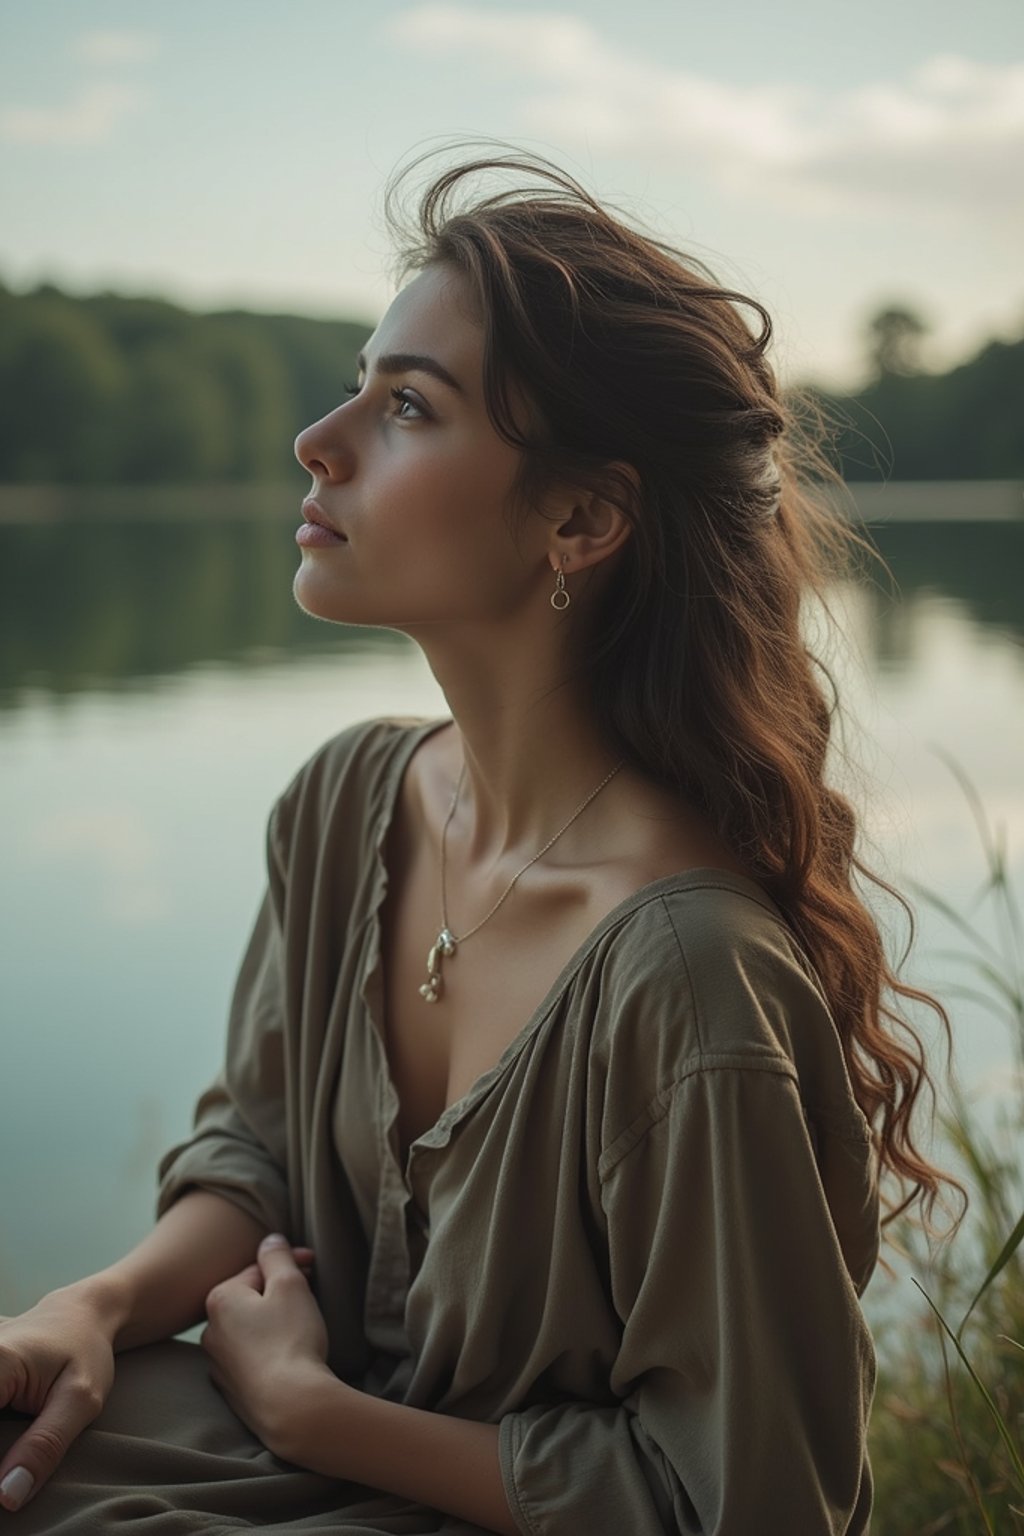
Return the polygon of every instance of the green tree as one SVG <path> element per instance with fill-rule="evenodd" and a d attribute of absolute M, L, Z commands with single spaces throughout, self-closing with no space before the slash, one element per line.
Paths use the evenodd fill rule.
<path fill-rule="evenodd" d="M 869 355 L 875 377 L 907 376 L 921 373 L 920 344 L 929 329 L 917 311 L 893 304 L 882 309 L 869 320 L 867 329 Z"/>
<path fill-rule="evenodd" d="M 302 477 L 291 446 L 299 430 L 340 403 L 344 384 L 355 377 L 355 356 L 371 328 L 370 324 L 229 311 L 203 316 L 157 298 L 124 298 L 108 292 L 74 299 L 47 283 L 26 294 L 14 294 L 0 283 L 0 385 L 8 405 L 0 426 L 0 481 L 145 482 L 209 479 L 262 481 Z"/>
<path fill-rule="evenodd" d="M 147 348 L 133 364 L 130 396 L 120 424 L 123 447 L 121 463 L 122 478 L 130 482 L 183 481 L 225 478 L 232 451 L 228 403 L 222 381 L 207 367 L 176 345 L 159 343 Z"/>
<path fill-rule="evenodd" d="M 290 379 L 281 357 L 252 320 L 200 319 L 187 330 L 182 355 L 219 385 L 227 405 L 226 438 L 223 473 L 232 480 L 252 481 L 276 477 L 288 461 L 294 436 L 295 404 Z"/>
<path fill-rule="evenodd" d="M 304 427 L 336 407 L 344 397 L 344 386 L 357 378 L 356 358 L 373 328 L 372 323 L 341 320 L 321 320 L 289 315 L 244 315 L 244 319 L 257 326 L 285 365 L 293 386 L 295 411 L 290 432 L 291 439 Z"/>
<path fill-rule="evenodd" d="M 914 371 L 920 361 L 916 346 L 923 334 L 923 321 L 894 305 L 876 316 L 871 329 L 876 377 L 858 394 L 837 398 L 811 388 L 805 395 L 830 428 L 830 450 L 837 466 L 848 480 L 1018 479 L 1024 476 L 1024 414 L 1019 406 L 1024 393 L 1024 340 L 989 342 L 973 358 L 943 374 Z"/>
<path fill-rule="evenodd" d="M 0 418 L 0 478 L 25 481 L 97 482 L 116 477 L 115 418 L 126 387 L 126 374 L 122 359 L 103 330 L 75 303 L 47 292 L 31 299 L 4 303 L 0 343 L 0 392 L 5 402 Z"/>

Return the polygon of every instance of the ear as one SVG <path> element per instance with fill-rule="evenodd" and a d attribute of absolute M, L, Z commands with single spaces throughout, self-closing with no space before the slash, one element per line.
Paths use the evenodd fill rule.
<path fill-rule="evenodd" d="M 641 486 L 640 477 L 633 466 L 622 460 L 606 465 L 607 487 L 603 490 L 579 488 L 574 494 L 570 488 L 561 499 L 565 514 L 555 513 L 549 539 L 549 561 L 554 569 L 561 569 L 568 573 L 598 565 L 624 546 L 632 531 L 630 520 L 622 509 L 622 503 L 639 504 Z"/>

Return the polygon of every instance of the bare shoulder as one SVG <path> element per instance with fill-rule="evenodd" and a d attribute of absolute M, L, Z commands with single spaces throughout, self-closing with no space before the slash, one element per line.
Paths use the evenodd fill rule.
<path fill-rule="evenodd" d="M 734 854 L 702 814 L 682 798 L 630 767 L 620 773 L 619 793 L 610 807 L 616 813 L 605 844 L 610 863 L 619 866 L 632 889 L 673 874 L 695 869 L 714 869 L 750 878 L 748 867 Z"/>

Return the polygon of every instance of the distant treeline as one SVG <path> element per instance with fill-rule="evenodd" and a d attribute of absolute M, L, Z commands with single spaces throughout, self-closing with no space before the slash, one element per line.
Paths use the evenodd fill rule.
<path fill-rule="evenodd" d="M 297 432 L 338 404 L 345 383 L 355 378 L 355 359 L 373 325 L 236 311 L 200 315 L 168 302 L 109 294 L 76 298 L 47 284 L 21 296 L 0 287 L 0 482 L 137 483 L 303 478 L 291 449 Z"/>
<path fill-rule="evenodd" d="M 837 397 L 810 390 L 833 429 L 832 456 L 848 480 L 963 480 L 1024 478 L 1024 340 L 988 342 L 972 359 L 944 373 L 926 373 L 920 363 L 920 347 L 927 328 L 914 311 L 893 306 L 879 311 L 868 324 L 866 340 L 873 380 L 856 395 Z"/>
<path fill-rule="evenodd" d="M 296 433 L 339 403 L 371 324 L 235 311 L 199 314 L 163 300 L 103 295 L 73 297 L 48 284 L 21 295 L 0 286 L 0 482 L 94 484 L 279 480 L 300 473 L 291 453 Z M 834 429 L 833 454 L 849 480 L 1024 478 L 1024 342 L 991 342 L 970 361 L 944 374 L 927 374 L 918 365 L 916 347 L 924 326 L 911 311 L 890 308 L 877 315 L 869 327 L 875 380 L 858 394 L 839 398 L 811 390 Z"/>

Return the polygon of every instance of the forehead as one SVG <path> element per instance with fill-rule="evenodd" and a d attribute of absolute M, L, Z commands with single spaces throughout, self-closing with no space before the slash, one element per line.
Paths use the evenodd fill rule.
<path fill-rule="evenodd" d="M 424 269 L 397 294 L 367 344 L 366 351 L 368 359 L 387 353 L 427 354 L 445 365 L 467 388 L 475 385 L 481 378 L 484 336 L 482 325 L 473 317 L 470 291 L 464 277 L 453 268 L 434 265 Z"/>

